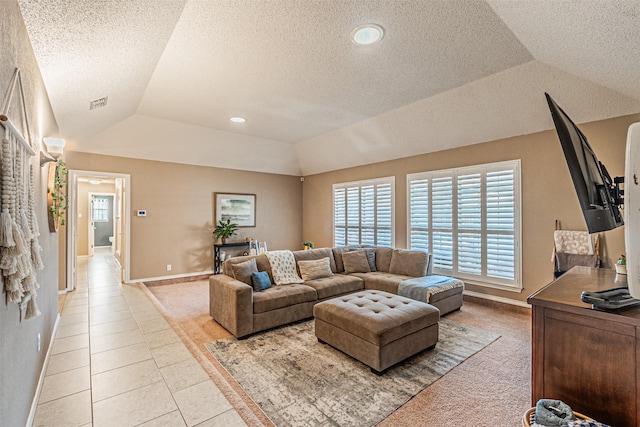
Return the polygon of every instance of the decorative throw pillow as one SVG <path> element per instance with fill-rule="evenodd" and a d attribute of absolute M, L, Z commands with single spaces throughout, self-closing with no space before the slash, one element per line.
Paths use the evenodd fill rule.
<path fill-rule="evenodd" d="M 373 248 L 366 248 L 362 249 L 352 249 L 349 251 L 364 251 L 368 262 L 369 266 L 371 272 L 375 272 L 377 271 L 376 264 L 376 250 Z"/>
<path fill-rule="evenodd" d="M 358 251 L 346 252 L 342 254 L 342 259 L 344 266 L 345 272 L 346 274 L 355 273 L 366 273 L 371 271 L 369 265 L 366 255 L 365 251 L 360 250 Z"/>
<path fill-rule="evenodd" d="M 393 249 L 389 271 L 390 273 L 415 277 L 421 277 L 426 275 L 430 255 L 426 252 L 417 250 Z"/>
<path fill-rule="evenodd" d="M 233 274 L 235 279 L 243 282 L 251 286 L 252 286 L 252 273 L 258 272 L 256 261 L 253 258 L 249 260 L 235 264 L 232 264 L 232 268 Z"/>
<path fill-rule="evenodd" d="M 267 272 L 263 271 L 264 272 L 256 272 L 252 273 L 252 285 L 255 292 L 260 292 L 267 289 L 271 287 L 271 282 L 269 276 Z"/>
<path fill-rule="evenodd" d="M 283 250 L 281 251 L 273 251 L 265 252 L 271 266 L 272 274 L 275 285 L 283 285 L 288 284 L 303 283 L 303 280 L 298 275 L 296 269 L 296 262 L 292 251 L 287 250 Z"/>
<path fill-rule="evenodd" d="M 330 259 L 327 257 L 315 260 L 304 260 L 298 261 L 298 265 L 302 278 L 304 281 L 316 279 L 333 276 L 330 265 Z"/>

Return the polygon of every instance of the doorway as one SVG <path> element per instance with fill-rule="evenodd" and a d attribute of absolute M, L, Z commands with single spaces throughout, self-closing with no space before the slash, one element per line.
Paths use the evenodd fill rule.
<path fill-rule="evenodd" d="M 115 255 L 115 224 L 114 205 L 115 193 L 101 193 L 89 192 L 88 197 L 89 204 L 88 209 L 88 230 L 87 234 L 88 238 L 88 256 L 92 258 L 96 247 L 103 248 L 111 248 L 111 252 Z"/>
<path fill-rule="evenodd" d="M 127 284 L 130 279 L 130 260 L 129 256 L 130 240 L 130 215 L 128 206 L 130 206 L 130 174 L 70 170 L 68 179 L 69 201 L 66 235 L 67 260 L 66 273 L 66 290 L 70 291 L 76 288 L 78 280 L 78 258 L 89 258 L 95 255 L 94 250 L 99 247 L 101 255 L 108 254 L 120 271 L 120 281 Z"/>

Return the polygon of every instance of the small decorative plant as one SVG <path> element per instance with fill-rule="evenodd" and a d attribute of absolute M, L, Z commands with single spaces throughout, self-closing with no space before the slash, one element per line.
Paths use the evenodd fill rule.
<path fill-rule="evenodd" d="M 237 234 L 238 225 L 230 221 L 228 218 L 227 221 L 220 220 L 213 231 L 213 235 L 217 238 L 220 238 L 223 244 L 226 244 L 227 239 Z"/>
<path fill-rule="evenodd" d="M 314 243 L 311 241 L 303 241 L 302 244 L 305 250 L 309 249 L 313 249 L 314 247 Z"/>
<path fill-rule="evenodd" d="M 65 162 L 60 160 L 56 162 L 53 182 L 50 183 L 51 187 L 48 187 L 48 191 L 49 203 L 48 201 L 49 219 L 50 231 L 53 232 L 57 231 L 59 225 L 65 225 L 65 216 L 68 206 L 68 200 L 66 195 L 67 177 L 67 170 Z"/>
<path fill-rule="evenodd" d="M 614 266 L 617 274 L 621 274 L 625 275 L 627 274 L 626 267 L 626 258 L 625 254 L 622 254 L 618 259 L 615 265 Z"/>

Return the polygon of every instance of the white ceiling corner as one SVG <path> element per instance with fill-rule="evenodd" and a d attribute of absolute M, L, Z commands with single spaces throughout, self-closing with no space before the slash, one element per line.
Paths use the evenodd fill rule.
<path fill-rule="evenodd" d="M 548 90 L 578 123 L 640 112 L 640 91 L 635 64 L 640 63 L 639 0 L 602 1 L 598 0 L 356 0 L 328 2 L 301 0 L 109 0 L 19 0 L 62 136 L 68 140 L 69 150 L 292 175 L 306 175 L 550 129 L 552 125 L 542 94 Z M 349 34 L 355 26 L 371 21 L 386 28 L 383 42 L 362 49 L 350 41 Z M 109 95 L 108 106 L 89 112 L 89 101 Z M 230 115 L 244 115 L 249 121 L 241 125 L 228 122 Z M 178 139 L 182 150 L 173 149 Z"/>
<path fill-rule="evenodd" d="M 28 31 L 62 136 L 78 141 L 91 136 L 134 114 L 151 76 L 181 13 L 186 0 L 112 0 L 108 1 L 46 0 L 19 0 Z M 109 97 L 107 106 L 90 111 L 89 102 L 102 97 Z"/>

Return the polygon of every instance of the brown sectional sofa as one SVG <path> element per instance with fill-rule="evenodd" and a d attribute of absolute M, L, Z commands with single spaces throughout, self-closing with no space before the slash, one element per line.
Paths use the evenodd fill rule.
<path fill-rule="evenodd" d="M 274 286 L 260 292 L 255 292 L 252 286 L 235 278 L 233 265 L 255 258 L 258 271 L 267 271 L 273 284 L 273 275 L 270 263 L 266 255 L 236 257 L 226 260 L 223 264 L 223 274 L 210 276 L 210 313 L 212 318 L 235 336 L 239 338 L 264 330 L 313 317 L 313 308 L 316 303 L 329 299 L 367 289 L 379 290 L 397 294 L 400 283 L 408 279 L 424 276 L 431 273 L 431 256 L 425 252 L 380 247 L 355 246 L 293 251 L 299 276 L 299 261 L 319 260 L 328 257 L 332 276 L 303 281 L 305 283 Z M 342 254 L 361 249 L 375 250 L 375 271 L 367 272 L 345 272 Z M 458 289 L 434 294 L 430 303 L 440 309 L 442 314 L 459 308 L 462 303 L 462 291 Z"/>

